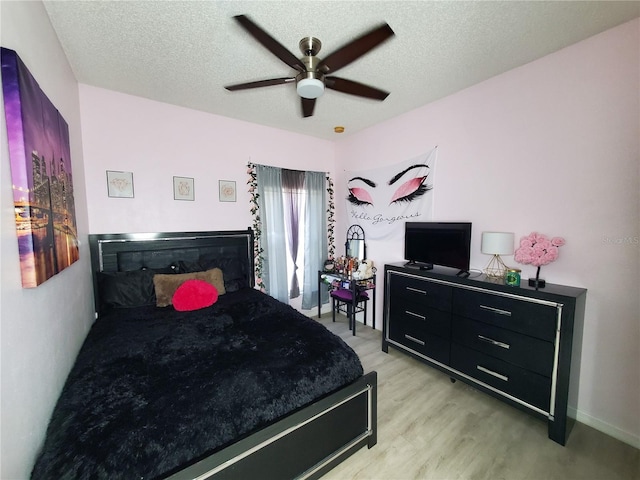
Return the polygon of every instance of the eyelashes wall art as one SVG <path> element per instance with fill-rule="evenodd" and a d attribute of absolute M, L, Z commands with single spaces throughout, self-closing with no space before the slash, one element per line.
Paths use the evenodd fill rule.
<path fill-rule="evenodd" d="M 365 231 L 368 239 L 380 239 L 391 238 L 404 231 L 402 227 L 406 221 L 430 221 L 432 217 L 434 178 L 434 170 L 437 153 L 437 146 L 428 153 L 399 163 L 384 167 L 363 171 L 346 171 L 347 186 L 346 209 L 349 224 L 359 224 Z"/>

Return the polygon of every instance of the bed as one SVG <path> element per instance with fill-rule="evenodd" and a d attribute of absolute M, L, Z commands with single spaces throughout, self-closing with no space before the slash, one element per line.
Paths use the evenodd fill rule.
<path fill-rule="evenodd" d="M 32 479 L 93 478 L 123 479 L 288 478 L 317 478 L 362 447 L 376 445 L 376 372 L 364 373 L 356 353 L 339 338 L 317 322 L 253 288 L 253 232 L 249 229 L 236 231 L 139 234 L 105 234 L 89 236 L 97 318 L 82 347 L 53 412 L 44 444 L 32 470 Z M 203 285 L 205 292 L 192 290 Z"/>

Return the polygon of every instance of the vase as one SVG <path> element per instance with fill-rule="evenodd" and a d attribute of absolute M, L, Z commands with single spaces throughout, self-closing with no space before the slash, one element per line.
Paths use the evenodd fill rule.
<path fill-rule="evenodd" d="M 539 267 L 538 265 L 535 279 L 533 278 L 529 278 L 528 281 L 529 286 L 534 287 L 537 289 L 540 288 L 544 288 L 546 284 L 545 280 L 539 278 L 540 272 L 540 265 Z"/>

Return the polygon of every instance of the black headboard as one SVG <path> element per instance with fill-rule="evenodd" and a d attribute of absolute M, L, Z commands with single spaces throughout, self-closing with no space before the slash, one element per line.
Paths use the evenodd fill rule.
<path fill-rule="evenodd" d="M 253 253 L 254 235 L 252 229 L 245 230 L 198 232 L 130 233 L 110 234 L 90 234 L 89 238 L 96 313 L 101 314 L 100 295 L 98 288 L 98 272 L 109 272 L 138 270 L 142 268 L 161 269 L 182 261 L 195 262 L 204 255 L 209 257 L 216 256 L 223 258 L 238 258 L 242 263 L 251 287 L 254 287 L 254 257 Z"/>

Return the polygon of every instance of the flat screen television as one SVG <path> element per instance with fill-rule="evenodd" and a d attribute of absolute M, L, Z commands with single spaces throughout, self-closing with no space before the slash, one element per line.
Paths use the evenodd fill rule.
<path fill-rule="evenodd" d="M 406 266 L 427 269 L 431 269 L 434 265 L 455 268 L 463 272 L 469 272 L 470 263 L 471 222 L 405 222 L 405 241 L 404 256 L 407 261 Z"/>

